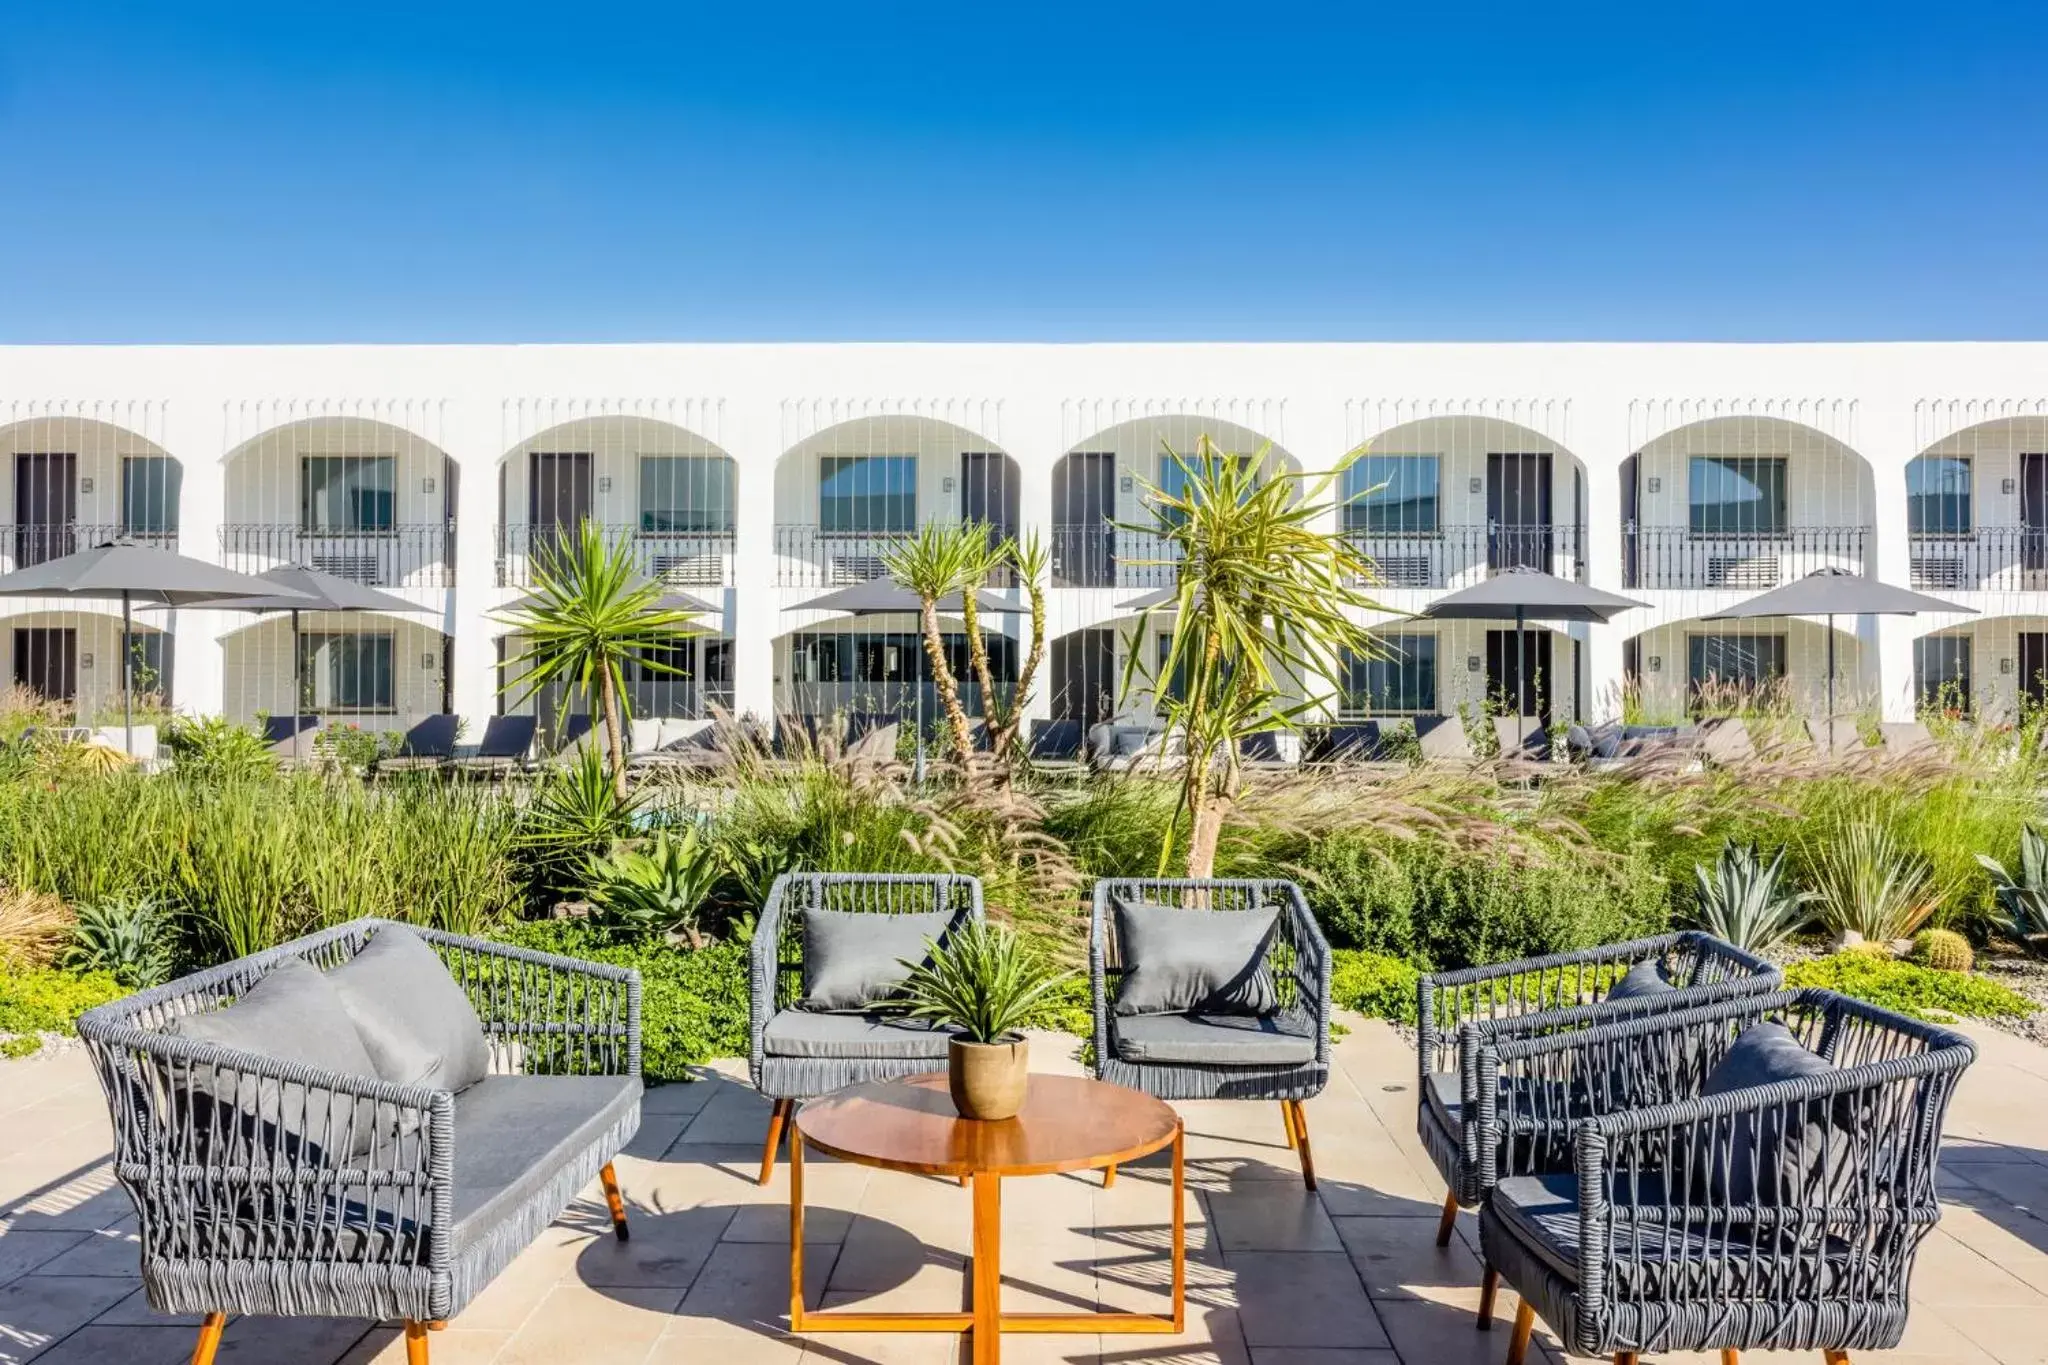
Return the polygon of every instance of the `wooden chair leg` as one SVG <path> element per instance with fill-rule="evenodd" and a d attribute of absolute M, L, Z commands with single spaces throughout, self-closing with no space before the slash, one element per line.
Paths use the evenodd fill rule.
<path fill-rule="evenodd" d="M 404 1324 L 404 1336 L 406 1345 L 407 1365 L 428 1365 L 429 1358 L 428 1339 L 429 1324 L 413 1320 L 406 1320 Z"/>
<path fill-rule="evenodd" d="M 1524 1365 L 1527 1352 L 1533 1332 L 1536 1311 L 1526 1300 L 1519 1306 L 1513 1327 L 1506 1358 L 1506 1365 Z"/>
<path fill-rule="evenodd" d="M 1485 1268 L 1482 1284 L 1480 1300 L 1477 1312 L 1477 1326 L 1480 1331 L 1488 1330 L 1492 1328 L 1499 1280 L 1499 1271 L 1490 1265 Z"/>
<path fill-rule="evenodd" d="M 776 1099 L 771 1112 L 758 1184 L 764 1187 L 771 1182 L 785 1127 L 795 1104 L 792 1099 Z"/>
<path fill-rule="evenodd" d="M 222 1337 L 226 1319 L 224 1313 L 216 1312 L 205 1315 L 200 1327 L 198 1339 L 192 1357 L 192 1365 L 212 1365 Z"/>
<path fill-rule="evenodd" d="M 1446 1196 L 1436 1240 L 1437 1247 L 1449 1247 L 1455 1228 L 1459 1205 L 1455 1192 L 1449 1192 Z"/>
<path fill-rule="evenodd" d="M 1740 1359 L 1740 1351 L 1735 1349 L 1723 1348 L 1720 1352 L 1721 1365 L 1739 1365 Z"/>
<path fill-rule="evenodd" d="M 1824 1349 L 1824 1359 L 1825 1365 L 1850 1365 L 1850 1356 L 1846 1350 Z"/>
<path fill-rule="evenodd" d="M 600 1174 L 617 1240 L 623 1242 L 629 1241 L 629 1230 L 625 1205 L 620 1190 L 613 1164 L 608 1162 L 602 1169 Z"/>
<path fill-rule="evenodd" d="M 1614 1365 L 1639 1365 L 1640 1358 L 1638 1353 L 1632 1352 L 1616 1352 L 1613 1358 Z"/>
<path fill-rule="evenodd" d="M 1108 1189 L 1114 1186 L 1118 1168 L 1114 1163 L 1104 1168 L 1103 1188 Z"/>
<path fill-rule="evenodd" d="M 1286 1141 L 1288 1149 L 1296 1149 L 1300 1144 L 1291 1101 L 1283 1100 L 1280 1104 Z"/>
<path fill-rule="evenodd" d="M 1288 1101 L 1291 1109 L 1299 1156 L 1305 1187 L 1312 1192 L 1316 1190 L 1317 1185 L 1305 1110 L 1300 1100 Z"/>

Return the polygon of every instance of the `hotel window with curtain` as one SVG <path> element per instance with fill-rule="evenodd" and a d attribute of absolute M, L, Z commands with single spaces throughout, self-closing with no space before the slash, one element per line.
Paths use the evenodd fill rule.
<path fill-rule="evenodd" d="M 917 458 L 913 455 L 822 456 L 820 463 L 819 526 L 822 532 L 840 534 L 902 534 L 915 532 L 917 516 Z"/>
<path fill-rule="evenodd" d="M 1972 683 L 1972 643 L 1970 637 L 1931 635 L 1914 639 L 1915 694 L 1920 708 L 1945 712 L 1966 713 L 1971 709 Z"/>
<path fill-rule="evenodd" d="M 395 523 L 395 458 L 390 456 L 307 456 L 301 460 L 301 528 L 308 531 L 375 532 L 391 530 Z"/>
<path fill-rule="evenodd" d="M 1437 637 L 1432 634 L 1395 634 L 1377 636 L 1385 650 L 1384 657 L 1347 656 L 1340 712 L 1348 718 L 1396 714 L 1435 714 L 1438 710 L 1437 663 Z"/>
<path fill-rule="evenodd" d="M 122 536 L 142 538 L 174 536 L 178 530 L 182 472 L 177 460 L 159 456 L 128 456 L 122 460 Z"/>
<path fill-rule="evenodd" d="M 310 711 L 349 713 L 396 711 L 394 636 L 387 632 L 306 632 L 300 636 L 305 692 L 301 705 Z"/>
<path fill-rule="evenodd" d="M 1440 532 L 1440 457 L 1435 455 L 1369 454 L 1354 460 L 1343 472 L 1342 527 L 1348 532 L 1380 536 L 1430 536 Z"/>
<path fill-rule="evenodd" d="M 640 530 L 652 534 L 729 534 L 734 528 L 732 464 L 726 459 L 689 456 L 644 456 L 639 457 Z"/>
<path fill-rule="evenodd" d="M 1780 456 L 1693 456 L 1689 472 L 1689 529 L 1697 536 L 1781 536 L 1788 528 L 1787 483 L 1787 458 Z"/>
<path fill-rule="evenodd" d="M 1924 456 L 1912 460 L 1907 467 L 1908 533 L 1915 536 L 1964 536 L 1973 531 L 1972 485 L 1972 464 L 1968 458 Z"/>
<path fill-rule="evenodd" d="M 1688 681 L 1691 696 L 1696 699 L 1709 687 L 1753 693 L 1766 689 L 1786 675 L 1786 636 L 1779 634 L 1705 633 L 1688 636 Z"/>

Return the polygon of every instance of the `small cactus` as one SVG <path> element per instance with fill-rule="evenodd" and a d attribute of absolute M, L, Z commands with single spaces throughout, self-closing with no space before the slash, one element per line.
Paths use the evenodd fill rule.
<path fill-rule="evenodd" d="M 1913 959 L 1921 965 L 1935 970 L 1968 973 L 1974 965 L 1974 953 L 1967 939 L 1954 931 L 1942 929 L 1925 929 L 1913 939 Z"/>
<path fill-rule="evenodd" d="M 1865 955 L 1892 961 L 1897 955 L 1888 941 L 1869 940 L 1856 936 L 1844 942 L 1838 951 L 1845 953 Z"/>

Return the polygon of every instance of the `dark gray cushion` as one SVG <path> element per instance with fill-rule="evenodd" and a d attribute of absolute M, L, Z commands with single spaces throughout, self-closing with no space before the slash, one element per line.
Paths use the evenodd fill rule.
<path fill-rule="evenodd" d="M 356 1027 L 380 1078 L 394 1083 L 460 1091 L 482 1080 L 490 1072 L 490 1047 L 475 1008 L 432 947 L 409 928 L 393 924 L 379 927 L 361 952 L 327 974 Z"/>
<path fill-rule="evenodd" d="M 1462 1125 L 1462 1082 L 1458 1072 L 1437 1072 L 1430 1074 L 1424 1084 L 1423 1100 L 1436 1115 L 1444 1127 L 1456 1132 Z"/>
<path fill-rule="evenodd" d="M 1119 899 L 1114 907 L 1122 970 L 1113 1011 L 1120 1016 L 1190 1013 L 1265 1015 L 1277 1009 L 1277 995 L 1267 957 L 1278 914 L 1277 908 L 1234 911 L 1187 909 Z"/>
<path fill-rule="evenodd" d="M 635 1108 L 643 1091 L 638 1077 L 512 1076 L 490 1076 L 455 1097 L 452 1205 L 456 1246 L 466 1245 L 502 1221 Z"/>
<path fill-rule="evenodd" d="M 1647 959 L 1633 965 L 1630 970 L 1612 985 L 1604 998 L 1609 1002 L 1673 994 L 1676 989 L 1664 976 L 1661 963 L 1654 959 Z"/>
<path fill-rule="evenodd" d="M 1259 1017 L 1236 1014 L 1148 1014 L 1116 1017 L 1112 1024 L 1117 1053 L 1124 1061 L 1192 1065 L 1289 1066 L 1313 1062 L 1316 1051 L 1312 1017 L 1281 1013 Z"/>
<path fill-rule="evenodd" d="M 1706 1171 L 1710 1198 L 1735 1204 L 1801 1205 L 1822 1203 L 1823 1181 L 1838 1193 L 1853 1185 L 1853 1173 L 1847 1169 L 1848 1132 L 1836 1122 L 1835 1108 L 1830 1100 L 1822 1099 L 1736 1114 L 1728 1124 L 1726 1151 L 1695 1166 Z M 1704 1081 L 1701 1095 L 1711 1097 L 1775 1083 L 1833 1074 L 1833 1065 L 1804 1047 L 1782 1024 L 1766 1021 L 1745 1028 Z"/>
<path fill-rule="evenodd" d="M 942 939 L 954 919 L 950 912 L 896 913 L 811 909 L 803 911 L 803 948 L 804 996 L 798 1003 L 799 1009 L 819 1011 L 864 1010 L 898 997 L 911 971 L 903 962 L 921 962 L 929 956 L 928 943 Z"/>
<path fill-rule="evenodd" d="M 172 1019 L 164 1032 L 191 1040 L 361 1080 L 379 1080 L 375 1066 L 337 990 L 319 970 L 300 958 L 285 958 L 227 1007 Z M 287 1157 L 348 1157 L 367 1151 L 377 1127 L 377 1104 L 336 1094 L 310 1105 L 306 1086 L 262 1078 L 217 1064 L 193 1068 L 192 1079 L 204 1096 L 239 1111 L 238 1127 L 261 1149 L 280 1142 Z"/>
<path fill-rule="evenodd" d="M 948 1040 L 954 1030 L 935 1027 L 921 1020 L 875 1014 L 831 1013 L 784 1010 L 775 1015 L 764 1032 L 764 1048 L 768 1055 L 844 1059 L 926 1059 L 942 1061 L 948 1056 Z"/>

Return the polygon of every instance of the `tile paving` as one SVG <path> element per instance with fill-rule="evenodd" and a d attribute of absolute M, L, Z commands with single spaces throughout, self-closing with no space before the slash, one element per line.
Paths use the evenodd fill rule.
<path fill-rule="evenodd" d="M 1011 1336 L 1003 1358 L 1026 1365 L 1499 1365 L 1515 1303 L 1502 1292 L 1495 1332 L 1477 1332 L 1476 1224 L 1468 1214 L 1449 1251 L 1432 1245 L 1440 1188 L 1413 1135 L 1413 1054 L 1383 1024 L 1355 1019 L 1336 1049 L 1337 1077 L 1309 1112 L 1322 1190 L 1304 1193 L 1272 1104 L 1188 1104 L 1189 1330 L 1181 1337 Z M 634 1227 L 630 1243 L 615 1243 L 595 1187 L 430 1345 L 435 1365 L 951 1365 L 961 1354 L 955 1338 L 913 1335 L 788 1334 L 787 1171 L 767 1190 L 753 1184 L 767 1111 L 733 1065 L 719 1065 L 698 1082 L 650 1092 L 641 1133 L 618 1164 Z M 108 1126 L 98 1085 L 80 1053 L 0 1064 L 0 1365 L 168 1365 L 190 1358 L 194 1322 L 152 1314 L 139 1291 L 133 1211 L 107 1171 Z M 1942 1181 L 1948 1212 L 1918 1260 L 1912 1323 L 1901 1351 L 1857 1356 L 1859 1364 L 2021 1365 L 2048 1357 L 2048 1049 L 1980 1030 L 1982 1053 L 1952 1108 Z M 1156 1160 L 1130 1166 L 1110 1191 L 1093 1176 L 1038 1177 L 1005 1201 L 1005 1299 L 1012 1308 L 1160 1310 L 1167 1280 L 1167 1171 Z M 924 1309 L 960 1308 L 968 1236 L 966 1196 L 956 1185 L 815 1159 L 808 1168 L 807 1273 L 814 1304 Z M 227 1365 L 395 1365 L 405 1354 L 394 1326 L 361 1321 L 248 1319 L 230 1322 L 219 1359 Z M 1033 1050 L 1039 1068 L 1074 1068 L 1072 1040 L 1046 1037 Z M 1547 1360 L 1567 1360 L 1539 1330 Z M 1808 1357 L 1754 1353 L 1755 1364 Z"/>

